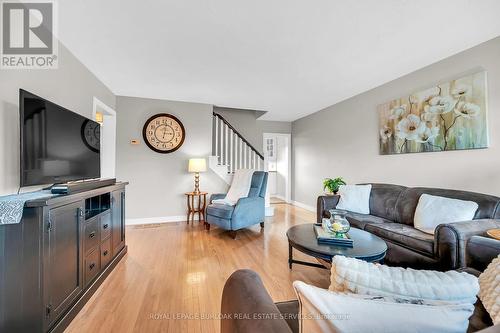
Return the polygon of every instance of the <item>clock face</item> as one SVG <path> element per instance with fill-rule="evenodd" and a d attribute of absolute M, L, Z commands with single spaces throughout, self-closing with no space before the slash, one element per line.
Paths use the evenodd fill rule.
<path fill-rule="evenodd" d="M 185 137 L 185 129 L 181 122 L 174 116 L 167 114 L 157 114 L 146 121 L 146 122 L 143 128 L 143 137 L 149 148 L 158 153 L 169 153 L 175 151 L 183 144 Z"/>
<path fill-rule="evenodd" d="M 95 152 L 100 152 L 100 124 L 87 120 L 85 120 L 82 126 L 81 135 L 82 133 L 82 138 L 86 146 L 91 150 Z"/>

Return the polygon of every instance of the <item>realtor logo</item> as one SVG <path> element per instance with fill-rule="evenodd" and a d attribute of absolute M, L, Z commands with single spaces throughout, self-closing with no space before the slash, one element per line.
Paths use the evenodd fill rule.
<path fill-rule="evenodd" d="M 2 45 L 0 67 L 3 69 L 56 69 L 58 64 L 57 57 L 58 43 L 54 36 L 56 24 L 55 7 L 55 2 L 49 0 L 43 1 L 32 0 L 30 1 L 19 1 L 5 0 L 0 2 L 1 8 L 1 47 Z"/>

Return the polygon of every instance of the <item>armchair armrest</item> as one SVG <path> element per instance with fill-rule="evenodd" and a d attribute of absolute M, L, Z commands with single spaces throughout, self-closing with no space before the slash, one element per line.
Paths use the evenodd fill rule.
<path fill-rule="evenodd" d="M 227 333 L 238 332 L 243 333 L 260 332 L 260 333 L 283 332 L 292 332 L 290 328 L 287 324 L 278 308 L 274 303 L 264 286 L 259 276 L 254 272 L 247 269 L 235 271 L 228 279 L 225 284 L 222 295 L 221 312 L 221 333 Z"/>
<path fill-rule="evenodd" d="M 265 218 L 265 199 L 261 197 L 246 197 L 244 198 L 240 198 L 234 207 L 231 219 L 231 230 L 238 230 L 260 222 L 264 222 Z"/>
<path fill-rule="evenodd" d="M 339 195 L 332 195 L 330 196 L 319 196 L 317 200 L 317 223 L 321 223 L 323 217 L 329 218 L 331 216 L 330 215 L 327 210 L 333 209 L 335 208 L 339 201 L 340 197 Z"/>
<path fill-rule="evenodd" d="M 224 199 L 226 195 L 227 194 L 221 193 L 217 193 L 219 194 L 212 194 L 210 197 L 209 203 L 211 204 L 213 200 L 222 199 Z"/>
<path fill-rule="evenodd" d="M 444 269 L 451 269 L 464 268 L 466 265 L 466 248 L 467 242 L 472 236 L 485 234 L 488 229 L 500 228 L 500 220 L 492 219 L 477 219 L 479 220 L 466 221 L 439 225 L 436 229 L 435 234 L 435 251 Z"/>
<path fill-rule="evenodd" d="M 473 268 L 479 271 L 484 271 L 491 261 L 497 257 L 500 253 L 500 240 L 498 240 L 491 238 L 479 236 L 472 236 L 469 240 L 467 244 L 466 253 L 466 263 L 467 267 Z"/>

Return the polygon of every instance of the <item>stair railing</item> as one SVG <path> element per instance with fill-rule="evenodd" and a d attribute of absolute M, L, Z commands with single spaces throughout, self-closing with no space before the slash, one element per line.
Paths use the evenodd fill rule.
<path fill-rule="evenodd" d="M 228 173 L 233 173 L 238 169 L 245 169 L 249 168 L 258 170 L 262 170 L 264 165 L 264 156 L 254 147 L 221 115 L 214 112 L 213 116 L 212 133 L 213 131 L 212 150 L 212 154 L 218 157 L 219 161 L 219 164 L 228 166 Z"/>

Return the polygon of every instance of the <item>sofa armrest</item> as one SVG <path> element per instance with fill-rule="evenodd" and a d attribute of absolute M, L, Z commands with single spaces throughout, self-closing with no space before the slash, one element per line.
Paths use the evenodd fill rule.
<path fill-rule="evenodd" d="M 226 196 L 227 195 L 223 193 L 219 193 L 217 194 L 212 194 L 210 197 L 209 203 L 211 204 L 213 200 L 222 199 L 224 199 Z"/>
<path fill-rule="evenodd" d="M 339 195 L 331 195 L 329 196 L 319 196 L 317 200 L 317 223 L 321 223 L 323 217 L 327 217 L 328 219 L 329 215 L 328 211 L 335 208 L 339 201 L 340 197 Z"/>
<path fill-rule="evenodd" d="M 467 267 L 473 268 L 479 271 L 484 271 L 491 261 L 497 257 L 500 253 L 500 240 L 498 240 L 491 238 L 479 236 L 472 236 L 469 240 L 467 244 L 466 251 L 466 263 Z"/>
<path fill-rule="evenodd" d="M 235 271 L 228 279 L 225 284 L 222 295 L 221 312 L 221 333 L 251 333 L 256 332 L 263 333 L 282 332 L 287 333 L 292 332 L 268 293 L 265 288 L 259 276 L 254 272 L 247 269 Z"/>
<path fill-rule="evenodd" d="M 484 235 L 488 229 L 500 228 L 500 220 L 494 219 L 477 219 L 479 220 L 466 221 L 439 225 L 436 229 L 435 234 L 435 252 L 441 263 L 442 269 L 447 270 L 466 267 L 466 246 L 468 241 L 472 236 L 479 235 Z"/>

